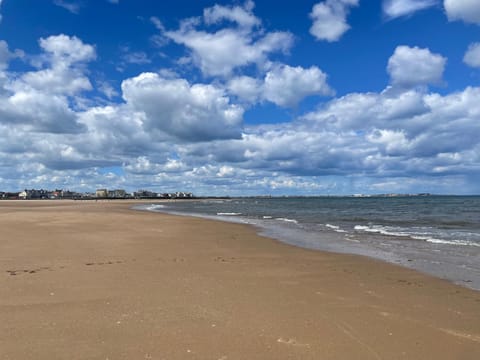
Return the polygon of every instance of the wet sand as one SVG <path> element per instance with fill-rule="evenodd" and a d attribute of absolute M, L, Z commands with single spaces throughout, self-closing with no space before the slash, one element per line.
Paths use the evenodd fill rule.
<path fill-rule="evenodd" d="M 480 293 L 410 270 L 358 256 L 340 255 L 300 249 L 258 236 L 249 226 L 130 210 L 132 202 L 16 201 L 0 201 L 0 359 L 308 359 L 480 359 Z"/>

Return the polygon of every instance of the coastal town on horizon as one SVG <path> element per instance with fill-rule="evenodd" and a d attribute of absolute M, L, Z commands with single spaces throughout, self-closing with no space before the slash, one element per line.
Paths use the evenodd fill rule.
<path fill-rule="evenodd" d="M 450 195 L 440 195 L 428 193 L 393 193 L 371 194 L 323 195 L 308 196 L 296 195 L 278 195 L 274 196 L 270 195 L 242 196 L 197 196 L 190 192 L 177 191 L 175 192 L 159 192 L 141 189 L 133 192 L 129 192 L 124 189 L 116 189 L 110 190 L 106 188 L 100 188 L 93 192 L 80 192 L 61 189 L 50 190 L 42 189 L 26 189 L 16 192 L 0 191 L 0 200 L 56 200 L 67 199 L 82 200 L 105 199 L 184 199 L 207 198 L 295 198 L 322 197 L 351 197 L 358 198 L 381 197 L 416 197 L 439 196 L 452 196 Z"/>
<path fill-rule="evenodd" d="M 130 193 L 123 189 L 119 189 L 109 190 L 105 188 L 95 190 L 95 192 L 81 192 L 59 189 L 52 190 L 38 189 L 27 189 L 17 192 L 6 192 L 0 191 L 0 200 L 56 200 L 67 199 L 80 200 L 103 199 L 190 199 L 196 197 L 190 192 L 165 192 L 161 193 L 147 190 L 140 190 Z"/>

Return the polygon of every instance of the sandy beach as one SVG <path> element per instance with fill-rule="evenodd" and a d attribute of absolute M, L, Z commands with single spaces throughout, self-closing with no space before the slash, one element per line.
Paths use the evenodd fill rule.
<path fill-rule="evenodd" d="M 480 359 L 480 293 L 407 269 L 358 256 L 340 255 L 297 248 L 258 236 L 253 228 L 242 225 L 131 210 L 132 202 L 4 201 L 0 203 L 0 359 L 216 359 Z"/>

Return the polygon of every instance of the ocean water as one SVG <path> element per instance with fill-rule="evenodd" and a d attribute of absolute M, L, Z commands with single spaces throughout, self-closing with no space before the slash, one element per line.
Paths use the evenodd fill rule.
<path fill-rule="evenodd" d="M 301 197 L 269 198 L 244 198 L 220 200 L 177 201 L 165 202 L 137 207 L 145 210 L 197 216 L 250 224 L 259 228 L 259 233 L 293 245 L 313 249 L 367 256 L 398 264 L 446 279 L 467 287 L 480 290 L 480 196 L 424 196 L 418 197 Z"/>

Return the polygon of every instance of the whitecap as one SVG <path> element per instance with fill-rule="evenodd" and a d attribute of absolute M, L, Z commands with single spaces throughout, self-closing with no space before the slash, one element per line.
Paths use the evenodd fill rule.
<path fill-rule="evenodd" d="M 325 224 L 325 228 L 326 227 L 336 232 L 341 233 L 346 233 L 348 232 L 342 229 L 339 226 L 328 224 L 329 223 Z"/>
<path fill-rule="evenodd" d="M 275 220 L 287 222 L 298 224 L 298 221 L 294 219 L 284 218 L 276 218 Z"/>
<path fill-rule="evenodd" d="M 423 238 L 425 239 L 420 239 L 432 243 L 439 244 L 452 245 L 469 246 L 473 246 L 480 247 L 480 244 L 475 242 L 460 240 L 447 240 L 431 238 Z"/>

